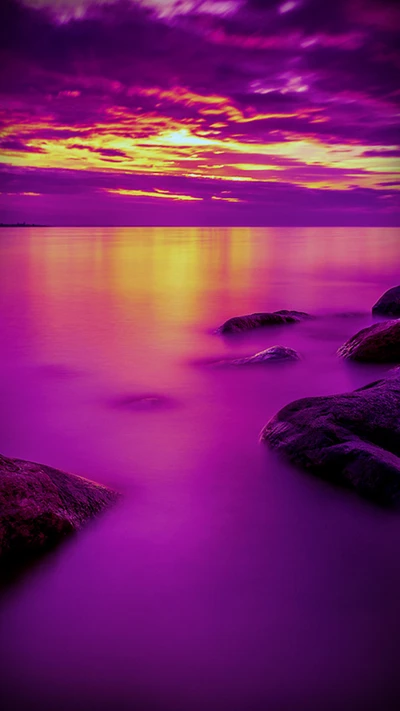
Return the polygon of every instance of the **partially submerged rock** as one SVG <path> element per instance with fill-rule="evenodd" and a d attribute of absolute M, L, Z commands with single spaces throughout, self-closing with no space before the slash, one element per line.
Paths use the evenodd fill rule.
<path fill-rule="evenodd" d="M 294 401 L 282 409 L 270 420 L 261 433 L 261 440 L 288 457 L 290 461 L 327 480 L 352 487 L 361 495 L 381 503 L 400 503 L 400 369 L 396 369 L 385 378 L 350 393 L 324 397 L 311 397 Z"/>
<path fill-rule="evenodd" d="M 241 316 L 233 317 L 226 321 L 223 325 L 218 328 L 217 332 L 221 334 L 237 333 L 250 330 L 261 327 L 297 323 L 305 319 L 310 318 L 309 314 L 303 312 L 284 310 L 273 312 L 262 312 Z"/>
<path fill-rule="evenodd" d="M 145 393 L 141 394 L 127 394 L 117 397 L 110 401 L 110 406 L 132 411 L 167 409 L 175 406 L 176 404 L 174 400 L 168 396 L 150 393 Z"/>
<path fill-rule="evenodd" d="M 338 350 L 338 355 L 348 359 L 367 362 L 384 363 L 400 363 L 400 320 L 392 320 L 375 324 L 360 331 L 343 345 Z"/>
<path fill-rule="evenodd" d="M 395 286 L 384 293 L 372 308 L 372 312 L 377 315 L 389 316 L 396 317 L 400 318 L 400 286 Z"/>
<path fill-rule="evenodd" d="M 251 356 L 229 360 L 219 361 L 214 365 L 230 365 L 234 366 L 251 365 L 257 365 L 274 362 L 279 362 L 296 361 L 300 360 L 300 357 L 296 350 L 288 347 L 280 346 L 273 346 Z"/>
<path fill-rule="evenodd" d="M 67 535 L 79 529 L 91 518 L 113 503 L 119 497 L 114 491 L 81 477 L 66 473 L 47 466 L 22 460 L 8 458 L 0 455 L 0 557 L 23 556 L 35 555 L 43 549 L 53 546 Z"/>

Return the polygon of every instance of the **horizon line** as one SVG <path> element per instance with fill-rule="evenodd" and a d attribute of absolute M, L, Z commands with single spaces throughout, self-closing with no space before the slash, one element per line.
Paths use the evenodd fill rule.
<path fill-rule="evenodd" d="M 239 224 L 235 225 L 229 224 L 212 224 L 208 225 L 184 224 L 117 224 L 56 224 L 10 223 L 0 223 L 0 228 L 28 227 L 31 228 L 131 228 L 188 228 L 206 228 L 204 229 L 223 228 L 240 228 L 247 229 L 252 228 L 301 227 L 327 227 L 339 227 L 356 228 L 373 229 L 380 228 L 395 229 L 400 228 L 400 222 L 395 224 L 371 224 L 367 225 L 363 223 L 358 224 L 350 223 L 338 223 L 334 224 L 320 223 L 274 224 Z"/>

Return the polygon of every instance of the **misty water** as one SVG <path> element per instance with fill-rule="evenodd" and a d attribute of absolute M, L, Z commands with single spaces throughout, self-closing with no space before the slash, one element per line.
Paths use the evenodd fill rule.
<path fill-rule="evenodd" d="M 400 697 L 399 656 L 400 622 L 400 517 L 291 467 L 257 442 L 261 428 L 280 407 L 299 397 L 349 391 L 380 377 L 388 368 L 351 365 L 337 358 L 335 351 L 350 335 L 373 322 L 371 306 L 386 289 L 399 283 L 400 245 L 399 230 L 384 228 L 213 228 L 9 228 L 0 231 L 0 384 L 1 404 L 0 453 L 37 461 L 113 486 L 124 494 L 120 503 L 41 561 L 4 592 L 1 607 L 0 652 L 6 708 L 42 709 L 198 711 L 396 709 Z M 214 329 L 232 315 L 285 308 L 308 311 L 317 318 L 300 324 L 263 329 L 230 339 L 215 335 Z M 273 344 L 297 348 L 302 361 L 244 368 L 212 368 L 208 360 L 252 354 Z"/>

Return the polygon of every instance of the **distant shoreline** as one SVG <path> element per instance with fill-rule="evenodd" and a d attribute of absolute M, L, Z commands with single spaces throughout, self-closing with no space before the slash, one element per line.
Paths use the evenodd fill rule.
<path fill-rule="evenodd" d="M 86 225 L 72 224 L 47 224 L 25 223 L 0 223 L 0 228 L 28 227 L 31 228 L 56 228 L 102 229 L 106 228 L 119 229 L 167 228 L 194 229 L 273 229 L 277 228 L 328 229 L 336 228 L 363 229 L 400 229 L 400 224 L 328 224 L 324 223 L 318 224 L 305 224 L 301 223 L 297 224 L 250 224 L 244 225 L 240 224 L 232 225 L 227 224 L 223 225 L 216 224 L 212 225 L 175 224 L 135 224 L 129 225 L 107 224 L 103 225 L 99 224 Z"/>

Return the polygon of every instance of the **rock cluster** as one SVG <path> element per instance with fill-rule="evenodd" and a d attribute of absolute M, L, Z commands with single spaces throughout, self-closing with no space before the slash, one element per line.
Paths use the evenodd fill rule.
<path fill-rule="evenodd" d="M 400 503 L 400 368 L 396 368 L 384 378 L 353 392 L 325 397 L 310 397 L 292 402 L 278 412 L 267 424 L 262 431 L 261 440 L 282 453 L 292 462 L 325 479 L 352 487 L 360 494 L 381 503 Z M 338 355 L 346 359 L 369 363 L 400 363 L 400 320 L 393 318 L 362 329 L 338 349 Z M 388 290 L 373 307 L 373 314 L 400 317 L 400 286 Z"/>
<path fill-rule="evenodd" d="M 261 433 L 261 440 L 268 443 L 271 447 L 283 453 L 289 460 L 311 472 L 333 482 L 350 486 L 360 494 L 381 503 L 400 502 L 400 369 L 396 368 L 385 378 L 350 393 L 324 397 L 313 397 L 297 400 L 284 407 L 270 420 Z"/>

